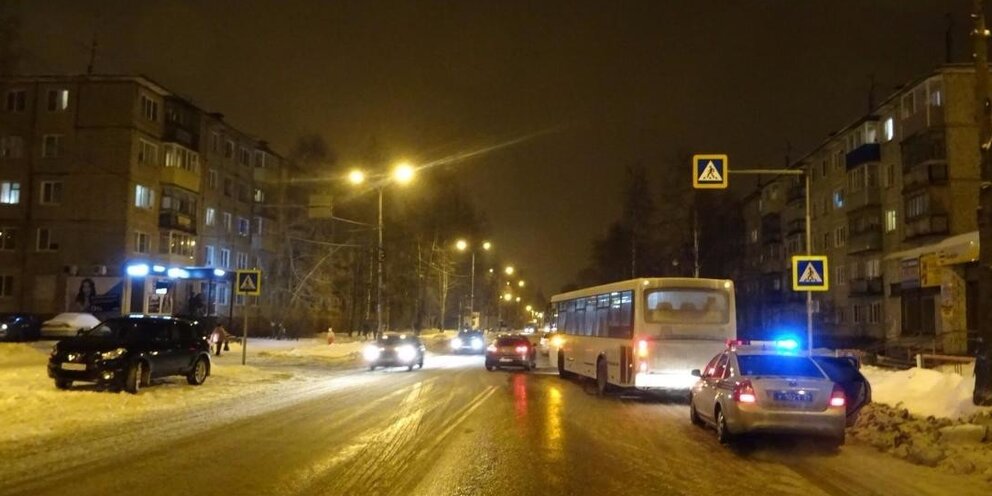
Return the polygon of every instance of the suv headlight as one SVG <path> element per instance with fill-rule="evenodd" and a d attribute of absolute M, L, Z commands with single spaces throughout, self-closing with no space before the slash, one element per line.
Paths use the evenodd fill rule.
<path fill-rule="evenodd" d="M 378 359 L 381 353 L 381 349 L 375 345 L 367 345 L 363 350 L 363 357 L 368 361 L 373 361 Z"/>
<path fill-rule="evenodd" d="M 416 350 L 413 346 L 409 345 L 404 345 L 396 348 L 397 357 L 400 361 L 407 362 L 413 361 L 416 356 Z"/>
<path fill-rule="evenodd" d="M 471 341 L 471 345 L 472 349 L 477 350 L 481 350 L 483 347 L 483 340 L 479 338 L 473 338 Z"/>
<path fill-rule="evenodd" d="M 127 352 L 126 348 L 117 348 L 117 349 L 101 353 L 99 357 L 103 360 L 113 360 L 119 358 Z"/>
<path fill-rule="evenodd" d="M 454 348 L 458 348 L 462 347 L 463 343 L 461 339 L 456 337 L 451 340 L 451 347 Z"/>

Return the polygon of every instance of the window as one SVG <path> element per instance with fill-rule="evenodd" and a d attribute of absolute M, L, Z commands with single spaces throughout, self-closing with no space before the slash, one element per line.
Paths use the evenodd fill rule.
<path fill-rule="evenodd" d="M 65 89 L 54 89 L 48 91 L 47 106 L 47 110 L 50 112 L 60 112 L 64 111 L 68 108 L 69 100 L 69 90 Z"/>
<path fill-rule="evenodd" d="M 834 246 L 839 248 L 845 246 L 847 238 L 847 226 L 841 226 L 834 229 Z"/>
<path fill-rule="evenodd" d="M 36 248 L 38 252 L 50 251 L 54 251 L 58 250 L 59 246 L 55 239 L 54 233 L 49 228 L 39 228 L 37 231 L 36 244 Z"/>
<path fill-rule="evenodd" d="M 23 112 L 26 108 L 26 90 L 20 89 L 13 90 L 9 90 L 6 95 L 5 104 L 5 110 L 8 112 Z"/>
<path fill-rule="evenodd" d="M 177 167 L 192 172 L 198 172 L 198 162 L 199 154 L 182 146 L 176 145 L 166 145 L 164 148 L 165 160 L 164 167 Z"/>
<path fill-rule="evenodd" d="M 238 234 L 241 236 L 248 236 L 250 231 L 250 224 L 248 218 L 238 217 Z"/>
<path fill-rule="evenodd" d="M 216 169 L 211 168 L 208 172 L 208 179 L 207 184 L 209 189 L 216 190 L 218 186 L 218 173 Z"/>
<path fill-rule="evenodd" d="M 158 165 L 158 145 L 142 139 L 139 142 L 139 146 L 138 163 L 145 165 Z"/>
<path fill-rule="evenodd" d="M 893 163 L 889 163 L 884 165 L 883 171 L 881 179 L 881 186 L 884 188 L 891 188 L 895 183 L 896 178 L 895 173 L 895 168 Z"/>
<path fill-rule="evenodd" d="M 837 308 L 836 311 L 836 323 L 839 324 L 844 324 L 846 321 L 846 313 L 844 308 Z"/>
<path fill-rule="evenodd" d="M 931 91 L 929 97 L 929 102 L 931 106 L 938 107 L 942 106 L 942 98 L 941 91 L 938 89 Z"/>
<path fill-rule="evenodd" d="M 265 168 L 266 164 L 266 153 L 260 150 L 256 150 L 254 154 L 254 163 L 255 167 Z"/>
<path fill-rule="evenodd" d="M 894 119 L 891 117 L 887 117 L 883 123 L 883 142 L 888 142 L 894 139 L 895 130 L 894 129 Z"/>
<path fill-rule="evenodd" d="M 0 275 L 0 298 L 12 297 L 13 293 L 13 275 Z"/>
<path fill-rule="evenodd" d="M 17 241 L 18 229 L 13 227 L 0 227 L 0 251 L 12 251 L 17 249 Z"/>
<path fill-rule="evenodd" d="M 261 203 L 265 201 L 265 194 L 263 190 L 258 188 L 255 188 L 253 194 L 253 200 L 257 203 Z"/>
<path fill-rule="evenodd" d="M 220 266 L 226 269 L 231 268 L 230 257 L 230 249 L 220 249 Z"/>
<path fill-rule="evenodd" d="M 211 133 L 210 147 L 212 153 L 220 153 L 221 141 L 221 137 L 219 132 L 215 131 Z"/>
<path fill-rule="evenodd" d="M 234 181 L 232 177 L 226 176 L 223 183 L 223 194 L 228 197 L 234 197 Z"/>
<path fill-rule="evenodd" d="M 135 206 L 139 208 L 152 208 L 154 205 L 154 191 L 150 188 L 139 184 L 135 186 Z"/>
<path fill-rule="evenodd" d="M 835 172 L 843 172 L 846 168 L 846 161 L 845 152 L 843 148 L 842 148 L 835 151 L 833 155 L 833 165 Z"/>
<path fill-rule="evenodd" d="M 260 235 L 263 233 L 262 229 L 263 225 L 263 218 L 261 217 L 255 217 L 255 227 L 254 232 L 256 235 Z"/>
<path fill-rule="evenodd" d="M 852 309 L 853 311 L 853 323 L 858 324 L 864 322 L 865 318 L 863 305 L 855 304 Z"/>
<path fill-rule="evenodd" d="M 865 274 L 864 274 L 866 278 L 873 279 L 881 277 L 881 263 L 880 259 L 876 258 L 872 258 L 865 262 Z"/>
<path fill-rule="evenodd" d="M 755 228 L 751 230 L 749 235 L 749 239 L 751 243 L 755 243 L 759 240 L 758 239 L 759 232 L 757 228 Z"/>
<path fill-rule="evenodd" d="M 240 165 L 247 166 L 251 165 L 251 152 L 246 148 L 242 147 L 240 148 L 239 161 Z"/>
<path fill-rule="evenodd" d="M 872 324 L 882 323 L 882 302 L 875 302 L 870 304 L 868 314 L 868 322 Z"/>
<path fill-rule="evenodd" d="M 834 209 L 840 209 L 844 207 L 844 195 L 845 193 L 843 188 L 837 188 L 833 193 L 832 200 Z"/>
<path fill-rule="evenodd" d="M 897 212 L 894 208 L 886 211 L 885 218 L 885 232 L 888 233 L 895 231 L 897 227 Z"/>
<path fill-rule="evenodd" d="M 246 183 L 238 182 L 238 200 L 242 202 L 246 202 L 246 203 L 251 201 L 251 189 Z"/>
<path fill-rule="evenodd" d="M 846 285 L 847 275 L 845 265 L 839 264 L 834 267 L 833 281 L 830 281 L 834 284 L 841 285 Z"/>
<path fill-rule="evenodd" d="M 63 135 L 49 134 L 43 136 L 42 149 L 42 158 L 54 158 L 59 157 L 62 153 L 62 147 Z"/>
<path fill-rule="evenodd" d="M 830 247 L 832 243 L 831 242 L 831 232 L 827 232 L 823 233 L 822 238 L 821 250 Z"/>
<path fill-rule="evenodd" d="M 216 210 L 210 206 L 205 209 L 205 226 L 214 226 L 216 223 Z"/>
<path fill-rule="evenodd" d="M 63 183 L 60 181 L 42 181 L 40 185 L 40 196 L 39 203 L 43 205 L 58 205 L 62 203 Z"/>
<path fill-rule="evenodd" d="M 909 219 L 917 218 L 926 215 L 929 211 L 929 197 L 925 194 L 912 196 L 906 203 L 906 218 Z"/>
<path fill-rule="evenodd" d="M 237 252 L 236 257 L 236 269 L 248 269 L 248 254 L 244 252 Z"/>
<path fill-rule="evenodd" d="M 232 140 L 228 140 L 225 142 L 224 157 L 229 159 L 233 158 L 235 149 L 235 144 Z"/>
<path fill-rule="evenodd" d="M 822 178 L 826 178 L 828 174 L 827 159 L 826 161 L 825 159 L 821 161 L 820 166 L 820 174 Z"/>
<path fill-rule="evenodd" d="M 150 253 L 150 237 L 147 233 L 139 232 L 134 232 L 135 253 Z"/>
<path fill-rule="evenodd" d="M 19 204 L 20 190 L 20 186 L 19 182 L 11 181 L 2 181 L 0 184 L 0 204 L 9 204 L 7 205 Z"/>
<path fill-rule="evenodd" d="M 204 266 L 214 266 L 215 262 L 215 247 L 211 245 L 205 245 L 205 255 Z"/>
<path fill-rule="evenodd" d="M 230 298 L 230 285 L 226 283 L 221 284 L 217 284 L 216 289 L 216 301 L 217 305 L 226 306 L 229 304 Z"/>
<path fill-rule="evenodd" d="M 230 233 L 232 230 L 232 215 L 228 212 L 223 212 L 222 217 L 223 224 L 226 232 Z"/>
<path fill-rule="evenodd" d="M 4 136 L 0 138 L 0 159 L 18 159 L 23 157 L 23 151 L 24 145 L 23 138 L 19 136 Z"/>
<path fill-rule="evenodd" d="M 904 120 L 915 114 L 916 110 L 915 91 L 911 91 L 903 96 L 901 100 L 901 115 Z"/>
<path fill-rule="evenodd" d="M 140 100 L 142 116 L 148 120 L 157 122 L 158 116 L 158 102 L 145 94 L 141 94 Z"/>
<path fill-rule="evenodd" d="M 728 294 L 720 290 L 690 289 L 659 289 L 648 291 L 645 296 L 645 319 L 651 323 L 674 324 L 678 323 L 695 324 L 722 324 L 728 322 L 729 318 L 728 303 Z"/>
<path fill-rule="evenodd" d="M 167 231 L 162 231 L 160 234 L 159 253 L 164 254 L 178 255 L 192 258 L 194 255 L 196 241 L 192 235 L 183 232 Z"/>
<path fill-rule="evenodd" d="M 857 192 L 861 190 L 865 184 L 866 180 L 866 167 L 859 167 L 848 171 L 848 189 L 852 192 Z"/>

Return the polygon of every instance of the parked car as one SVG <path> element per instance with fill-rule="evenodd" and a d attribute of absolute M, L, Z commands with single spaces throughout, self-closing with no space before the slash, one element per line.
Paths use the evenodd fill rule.
<path fill-rule="evenodd" d="M 413 335 L 401 334 L 386 334 L 373 343 L 365 347 L 363 355 L 369 366 L 370 371 L 378 367 L 401 366 L 407 367 L 408 371 L 412 371 L 414 366 L 423 369 L 424 357 L 426 348 L 419 338 Z"/>
<path fill-rule="evenodd" d="M 833 382 L 837 383 L 843 388 L 847 399 L 846 405 L 847 425 L 852 426 L 856 421 L 861 408 L 871 402 L 871 387 L 869 382 L 860 372 L 860 363 L 856 358 L 848 356 L 813 355 L 812 358 Z"/>
<path fill-rule="evenodd" d="M 490 371 L 506 366 L 519 366 L 527 370 L 536 369 L 536 350 L 528 337 L 521 335 L 504 335 L 496 338 L 487 348 L 485 363 L 486 369 Z"/>
<path fill-rule="evenodd" d="M 36 340 L 40 338 L 41 321 L 35 315 L 23 313 L 6 313 L 0 315 L 0 341 L 19 341 Z"/>
<path fill-rule="evenodd" d="M 842 386 L 832 380 L 814 360 L 791 345 L 785 350 L 774 345 L 756 344 L 733 345 L 712 359 L 703 371 L 697 370 L 691 372 L 701 378 L 692 389 L 690 400 L 690 419 L 695 425 L 714 425 L 720 443 L 729 443 L 739 434 L 764 432 L 810 434 L 825 437 L 828 443 L 836 447 L 844 443 L 849 398 Z"/>
<path fill-rule="evenodd" d="M 185 376 L 190 385 L 201 385 L 209 375 L 211 366 L 208 343 L 193 321 L 173 317 L 128 316 L 109 319 L 75 337 L 60 340 L 53 348 L 48 365 L 48 374 L 58 389 L 68 389 L 77 381 L 120 387 L 131 393 L 138 393 L 140 388 L 150 384 L 151 379 L 174 375 Z"/>
<path fill-rule="evenodd" d="M 450 346 L 453 353 L 471 353 L 480 354 L 485 352 L 485 340 L 481 330 L 461 330 L 457 336 L 451 339 Z"/>
<path fill-rule="evenodd" d="M 87 313 L 66 312 L 57 315 L 53 318 L 42 323 L 41 328 L 41 337 L 46 338 L 60 338 L 76 336 L 81 331 L 90 329 L 100 324 L 100 320 L 91 314 Z"/>

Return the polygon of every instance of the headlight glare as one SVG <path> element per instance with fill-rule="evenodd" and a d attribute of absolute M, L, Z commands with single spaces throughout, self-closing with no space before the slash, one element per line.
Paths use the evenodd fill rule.
<path fill-rule="evenodd" d="M 363 350 L 363 357 L 368 361 L 373 361 L 379 358 L 381 351 L 379 347 L 374 345 L 368 345 Z"/>
<path fill-rule="evenodd" d="M 451 347 L 456 349 L 462 347 L 463 343 L 461 339 L 456 337 L 451 340 Z"/>
<path fill-rule="evenodd" d="M 416 350 L 413 346 L 407 345 L 397 347 L 396 351 L 397 357 L 400 361 L 407 362 L 413 361 L 416 356 Z"/>
<path fill-rule="evenodd" d="M 116 359 L 120 357 L 127 352 L 126 348 L 117 348 L 117 349 L 101 353 L 100 356 L 102 360 L 111 360 Z"/>

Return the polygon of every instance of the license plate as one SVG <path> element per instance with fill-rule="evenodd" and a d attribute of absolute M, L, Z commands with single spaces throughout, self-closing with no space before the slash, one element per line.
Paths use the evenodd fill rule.
<path fill-rule="evenodd" d="M 64 370 L 79 371 L 86 371 L 87 365 L 83 363 L 72 363 L 66 362 L 61 364 L 61 368 Z"/>
<path fill-rule="evenodd" d="M 773 393 L 773 397 L 776 401 L 797 402 L 811 402 L 813 398 L 812 394 L 806 393 L 800 393 L 792 391 L 779 391 Z"/>
<path fill-rule="evenodd" d="M 514 360 L 511 358 L 500 358 L 499 361 L 502 362 L 511 362 Z"/>

